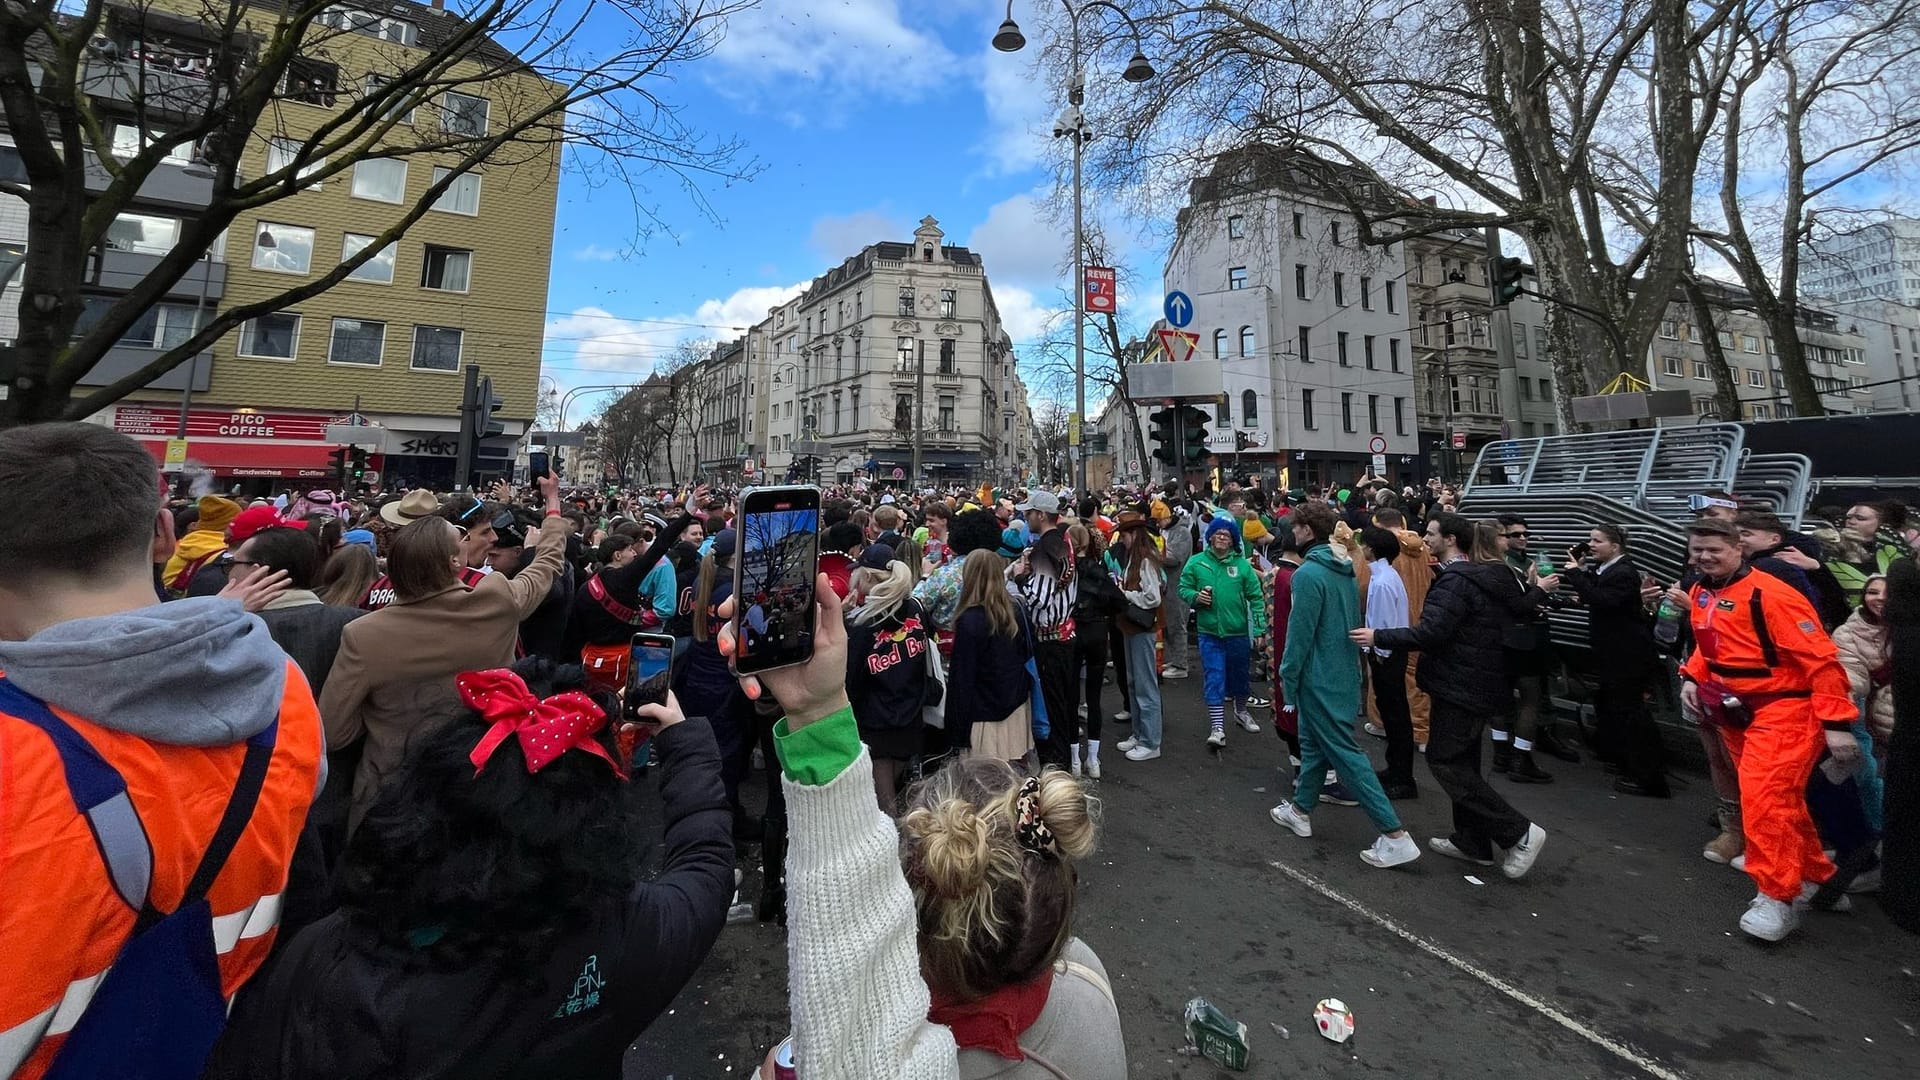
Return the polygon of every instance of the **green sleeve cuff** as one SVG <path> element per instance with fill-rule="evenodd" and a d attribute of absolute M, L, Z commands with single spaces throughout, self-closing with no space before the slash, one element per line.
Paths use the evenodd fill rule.
<path fill-rule="evenodd" d="M 847 706 L 795 732 L 790 731 L 783 717 L 774 728 L 775 747 L 786 777 L 796 783 L 809 786 L 822 786 L 832 781 L 859 757 L 862 747 L 851 706 Z"/>

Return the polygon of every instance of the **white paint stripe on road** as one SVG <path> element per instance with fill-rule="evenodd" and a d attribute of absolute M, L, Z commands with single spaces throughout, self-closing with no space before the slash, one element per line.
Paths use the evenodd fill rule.
<path fill-rule="evenodd" d="M 1276 861 L 1271 861 L 1270 866 L 1302 885 L 1357 914 L 1421 950 L 1576 1034 L 1660 1080 L 1686 1080 L 1685 1075 L 1643 1054 L 1634 1048 L 1591 1027 L 1550 1003 L 1513 985 L 1400 924 L 1395 920 L 1340 892 L 1313 875 Z"/>

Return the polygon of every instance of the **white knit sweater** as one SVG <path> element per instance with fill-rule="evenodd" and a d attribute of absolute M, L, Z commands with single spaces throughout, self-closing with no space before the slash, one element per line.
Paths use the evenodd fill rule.
<path fill-rule="evenodd" d="M 859 757 L 830 783 L 817 787 L 784 780 L 790 823 L 787 859 L 789 984 L 797 1073 L 806 1080 L 958 1080 L 957 1046 L 948 1028 L 927 1021 L 930 999 L 920 972 L 913 899 L 899 863 L 897 826 L 874 804 L 871 760 L 863 747 Z"/>

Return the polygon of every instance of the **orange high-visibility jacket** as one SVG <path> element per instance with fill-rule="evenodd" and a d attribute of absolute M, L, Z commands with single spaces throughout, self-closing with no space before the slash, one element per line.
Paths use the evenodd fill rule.
<path fill-rule="evenodd" d="M 1813 606 L 1799 590 L 1762 571 L 1744 569 L 1731 582 L 1714 590 L 1704 580 L 1691 588 L 1689 617 L 1697 646 L 1682 669 L 1685 677 L 1696 683 L 1718 681 L 1736 696 L 1766 700 L 1771 694 L 1809 697 L 1814 716 L 1827 726 L 1846 728 L 1858 714 L 1847 676 Z"/>
<path fill-rule="evenodd" d="M 37 726 L 0 712 L 0 971 L 0 1076 L 36 1080 L 43 1075 L 133 929 L 137 913 L 115 888 L 87 819 L 76 807 L 52 741 Z M 293 851 L 318 785 L 324 746 L 317 706 L 300 669 L 289 660 L 272 755 L 257 806 L 208 893 L 224 993 L 229 997 L 257 970 L 273 942 Z M 153 856 L 148 898 L 163 913 L 177 907 L 233 792 L 246 749 L 244 740 L 226 746 L 202 747 L 161 744 L 54 710 L 123 776 Z"/>

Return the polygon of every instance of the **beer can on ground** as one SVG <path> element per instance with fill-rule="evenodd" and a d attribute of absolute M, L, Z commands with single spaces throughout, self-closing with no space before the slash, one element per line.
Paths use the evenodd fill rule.
<path fill-rule="evenodd" d="M 773 1055 L 775 1080 L 797 1080 L 794 1059 L 793 1038 L 789 1036 L 775 1048 Z"/>

